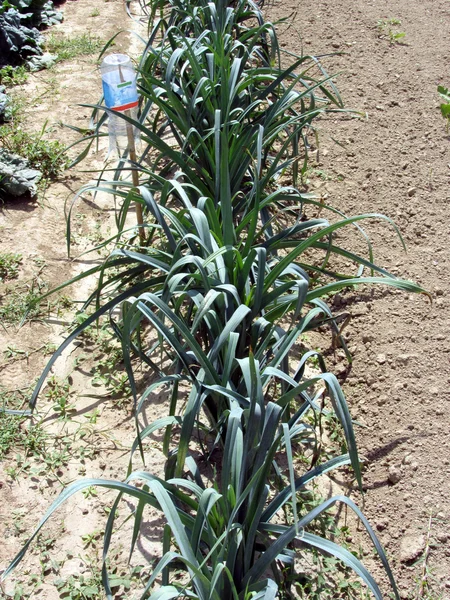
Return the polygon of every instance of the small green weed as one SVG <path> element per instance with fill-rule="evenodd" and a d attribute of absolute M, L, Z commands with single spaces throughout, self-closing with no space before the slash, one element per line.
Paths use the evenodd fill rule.
<path fill-rule="evenodd" d="M 19 270 L 19 266 L 22 260 L 22 255 L 18 253 L 2 252 L 0 255 L 0 282 L 7 279 L 12 279 L 17 277 Z"/>
<path fill-rule="evenodd" d="M 89 16 L 92 17 L 96 17 L 100 15 L 100 12 L 98 8 L 95 8 L 90 14 Z"/>
<path fill-rule="evenodd" d="M 25 451 L 26 456 L 44 453 L 47 440 L 47 435 L 40 425 L 36 424 L 26 427 L 27 422 L 25 418 L 20 416 L 6 414 L 0 411 L 0 459 L 2 459 L 11 451 L 19 448 Z"/>
<path fill-rule="evenodd" d="M 32 289 L 7 289 L 5 293 L 0 300 L 0 319 L 4 324 L 17 325 L 19 324 L 27 312 L 29 305 L 37 301 L 40 295 L 39 293 Z M 31 320 L 42 315 L 39 304 L 35 304 L 33 308 L 27 313 L 27 320 Z"/>
<path fill-rule="evenodd" d="M 43 355 L 46 356 L 53 354 L 56 349 L 56 345 L 51 343 L 47 343 L 43 345 L 34 349 L 28 350 L 23 350 L 17 347 L 12 344 L 8 344 L 5 350 L 3 350 L 3 354 L 6 359 L 12 362 L 23 360 L 28 360 L 31 355 L 39 352 L 43 352 Z"/>
<path fill-rule="evenodd" d="M 67 167 L 67 160 L 65 156 L 65 146 L 58 141 L 54 140 L 47 140 L 43 139 L 45 128 L 39 133 L 31 133 L 15 127 L 12 122 L 0 127 L 0 145 L 11 153 L 16 154 L 28 159 L 32 168 L 35 168 L 41 171 L 44 179 L 55 179 Z"/>
<path fill-rule="evenodd" d="M 93 486 L 90 486 L 82 491 L 84 498 L 96 497 L 98 495 L 97 488 Z"/>
<path fill-rule="evenodd" d="M 8 95 L 8 99 L 3 119 L 8 123 L 0 127 L 0 132 L 9 125 L 11 125 L 11 121 L 19 121 L 25 104 L 25 100 L 19 95 L 15 94 Z"/>
<path fill-rule="evenodd" d="M 30 282 L 23 285 L 12 288 L 8 286 L 0 297 L 0 320 L 3 324 L 18 325 L 24 318 L 28 321 L 41 317 L 45 314 L 43 308 L 39 302 L 39 299 L 46 288 L 46 284 L 38 277 L 34 277 Z M 46 306 L 48 311 L 51 305 L 47 301 Z"/>
<path fill-rule="evenodd" d="M 102 41 L 99 37 L 88 34 L 84 34 L 72 37 L 63 37 L 51 34 L 47 40 L 46 45 L 46 49 L 53 54 L 57 55 L 59 60 L 68 60 L 76 57 L 94 54 L 100 51 L 103 45 Z"/>
<path fill-rule="evenodd" d="M 0 84 L 9 87 L 19 85 L 23 85 L 28 79 L 29 74 L 25 66 L 21 66 L 15 67 L 8 65 L 0 69 Z"/>
<path fill-rule="evenodd" d="M 449 89 L 442 86 L 438 86 L 437 90 L 443 101 L 440 105 L 441 114 L 446 121 L 446 128 L 448 134 L 450 123 L 450 93 Z"/>
<path fill-rule="evenodd" d="M 85 576 L 81 574 L 74 574 L 65 580 L 59 579 L 54 582 L 54 583 L 60 594 L 62 596 L 68 600 L 100 600 L 103 596 L 101 592 L 102 590 L 101 578 L 98 576 Z"/>
<path fill-rule="evenodd" d="M 75 406 L 70 403 L 70 386 L 67 380 L 65 381 L 60 381 L 57 377 L 53 376 L 48 380 L 48 388 L 45 397 L 54 403 L 52 409 L 58 414 L 60 419 L 66 419 L 70 418 L 70 413 L 74 412 Z"/>
<path fill-rule="evenodd" d="M 401 42 L 405 37 L 406 33 L 392 28 L 397 27 L 401 25 L 400 19 L 396 18 L 391 18 L 389 19 L 379 19 L 377 22 L 377 27 L 382 37 L 388 36 L 391 45 Z"/>

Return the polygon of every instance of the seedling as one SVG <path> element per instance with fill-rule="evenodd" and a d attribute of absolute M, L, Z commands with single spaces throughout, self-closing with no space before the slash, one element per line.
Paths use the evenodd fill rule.
<path fill-rule="evenodd" d="M 48 382 L 48 390 L 47 388 L 46 398 L 54 403 L 52 408 L 59 416 L 59 418 L 64 420 L 70 418 L 70 414 L 75 410 L 75 406 L 70 403 L 70 386 L 67 380 L 62 382 L 56 377 L 51 377 Z"/>
<path fill-rule="evenodd" d="M 97 542 L 100 538 L 103 533 L 105 533 L 100 530 L 94 530 L 94 531 L 81 536 L 85 548 L 86 548 L 90 546 L 95 546 Z"/>
<path fill-rule="evenodd" d="M 25 66 L 14 67 L 10 65 L 8 65 L 0 69 L 0 84 L 7 87 L 19 85 L 23 85 L 28 79 L 28 72 Z"/>
<path fill-rule="evenodd" d="M 87 498 L 96 497 L 98 494 L 97 489 L 93 486 L 91 486 L 82 491 L 83 496 L 87 499 Z"/>
<path fill-rule="evenodd" d="M 22 255 L 18 253 L 2 252 L 0 255 L 0 282 L 1 282 L 7 279 L 12 279 L 17 277 L 19 272 L 19 266 L 22 261 Z"/>
<path fill-rule="evenodd" d="M 65 598 L 72 600 L 99 600 L 103 597 L 101 593 L 101 579 L 91 576 L 87 577 L 80 574 L 75 574 L 65 580 L 59 579 L 54 582 L 60 594 Z"/>
<path fill-rule="evenodd" d="M 437 90 L 443 101 L 440 105 L 441 113 L 443 117 L 446 121 L 446 130 L 448 134 L 450 123 L 450 93 L 449 89 L 442 86 L 438 86 Z"/>
<path fill-rule="evenodd" d="M 377 27 L 380 33 L 380 37 L 384 37 L 388 36 L 391 45 L 401 42 L 406 35 L 406 33 L 393 28 L 401 25 L 400 19 L 396 18 L 391 18 L 389 19 L 379 19 L 377 22 Z"/>

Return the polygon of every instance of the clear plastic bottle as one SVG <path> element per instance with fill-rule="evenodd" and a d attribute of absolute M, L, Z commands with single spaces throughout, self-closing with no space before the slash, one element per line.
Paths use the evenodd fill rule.
<path fill-rule="evenodd" d="M 138 99 L 136 83 L 136 73 L 130 58 L 123 54 L 112 54 L 105 57 L 101 65 L 101 73 L 105 105 L 118 114 L 109 113 L 108 118 L 109 148 L 110 153 L 117 152 L 120 157 L 127 150 L 134 149 L 139 142 L 139 131 L 119 115 L 122 114 L 137 121 L 138 107 Z"/>

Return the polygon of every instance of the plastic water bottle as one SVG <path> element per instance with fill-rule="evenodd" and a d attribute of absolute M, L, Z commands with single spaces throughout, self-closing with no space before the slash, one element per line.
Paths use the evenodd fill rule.
<path fill-rule="evenodd" d="M 109 153 L 117 152 L 119 156 L 123 155 L 126 149 L 134 149 L 136 145 L 140 141 L 138 129 L 119 116 L 123 114 L 137 121 L 138 99 L 136 83 L 137 76 L 130 58 L 123 54 L 112 54 L 104 58 L 101 67 L 101 73 L 104 98 L 106 107 L 111 109 L 118 115 L 108 113 Z"/>

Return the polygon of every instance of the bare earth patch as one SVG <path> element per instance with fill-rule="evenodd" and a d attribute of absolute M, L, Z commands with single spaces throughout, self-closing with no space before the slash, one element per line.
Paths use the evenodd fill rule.
<path fill-rule="evenodd" d="M 449 337 L 449 222 L 450 139 L 440 112 L 437 86 L 449 84 L 448 28 L 450 7 L 445 0 L 345 1 L 321 2 L 272 1 L 265 12 L 270 20 L 292 15 L 278 30 L 286 50 L 316 54 L 343 53 L 323 60 L 329 74 L 340 73 L 336 80 L 346 106 L 367 113 L 367 120 L 329 118 L 322 123 L 319 163 L 312 168 L 309 187 L 328 197 L 328 202 L 348 215 L 375 212 L 392 217 L 403 234 L 408 249 L 406 254 L 392 230 L 380 220 L 364 226 L 373 239 L 377 262 L 400 276 L 418 282 L 434 296 L 432 305 L 423 298 L 385 290 L 361 290 L 357 304 L 358 293 L 338 294 L 334 299 L 335 310 L 354 314 L 346 331 L 355 360 L 349 372 L 339 351 L 328 356 L 329 369 L 341 372 L 353 415 L 367 427 L 358 429 L 360 451 L 370 460 L 365 475 L 365 514 L 374 524 L 393 564 L 403 597 L 429 597 L 421 584 L 425 578 L 431 585 L 430 598 L 450 598 L 450 508 Z M 334 145 L 331 136 L 344 146 Z"/>

